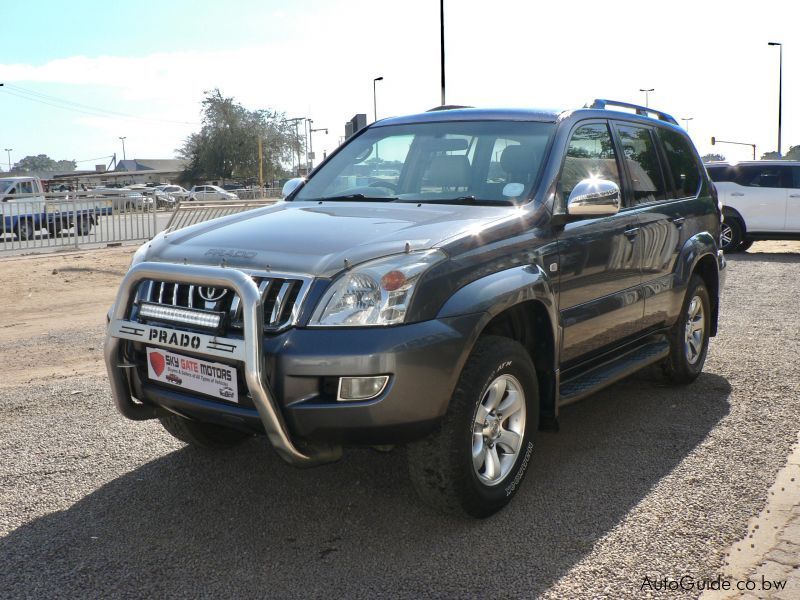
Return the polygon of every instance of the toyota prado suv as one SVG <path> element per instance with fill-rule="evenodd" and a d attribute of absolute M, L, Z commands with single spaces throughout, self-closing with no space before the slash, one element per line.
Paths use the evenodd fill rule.
<path fill-rule="evenodd" d="M 110 313 L 105 354 L 115 405 L 128 419 L 158 419 L 169 433 L 190 445 L 227 449 L 254 435 L 266 435 L 278 454 L 291 465 L 305 467 L 337 460 L 345 447 L 407 445 L 410 480 L 424 501 L 442 510 L 484 517 L 502 508 L 518 490 L 528 468 L 537 458 L 537 438 L 542 430 L 557 431 L 559 409 L 650 365 L 659 364 L 670 383 L 687 384 L 700 375 L 717 324 L 725 261 L 719 246 L 721 212 L 713 187 L 688 136 L 668 114 L 635 105 L 599 100 L 582 109 L 561 112 L 443 107 L 425 113 L 379 121 L 357 133 L 304 180 L 289 181 L 284 202 L 160 234 L 137 251 Z"/>

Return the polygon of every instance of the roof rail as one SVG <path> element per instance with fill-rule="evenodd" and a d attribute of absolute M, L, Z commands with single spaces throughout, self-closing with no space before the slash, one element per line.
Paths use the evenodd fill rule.
<path fill-rule="evenodd" d="M 426 112 L 433 112 L 438 111 L 458 109 L 469 108 L 473 108 L 472 106 L 460 105 L 440 105 L 427 110 Z"/>
<path fill-rule="evenodd" d="M 606 99 L 595 99 L 584 106 L 584 108 L 597 109 L 604 109 L 608 106 L 617 107 L 621 107 L 635 110 L 637 115 L 647 116 L 651 113 L 656 116 L 659 120 L 665 121 L 675 125 L 679 125 L 676 119 L 667 113 L 647 107 L 630 103 Z"/>

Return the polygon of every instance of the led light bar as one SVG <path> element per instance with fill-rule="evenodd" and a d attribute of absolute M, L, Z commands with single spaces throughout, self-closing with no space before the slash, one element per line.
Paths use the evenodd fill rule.
<path fill-rule="evenodd" d="M 207 311 L 155 304 L 151 303 L 141 303 L 139 311 L 139 316 L 143 318 L 149 318 L 169 322 L 190 325 L 212 329 L 217 329 L 220 325 L 223 313 Z"/>

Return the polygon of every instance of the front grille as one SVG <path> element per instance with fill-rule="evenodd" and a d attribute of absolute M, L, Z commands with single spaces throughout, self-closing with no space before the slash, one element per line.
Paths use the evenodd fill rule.
<path fill-rule="evenodd" d="M 145 280 L 139 284 L 131 317 L 137 320 L 146 320 L 138 318 L 138 307 L 144 302 L 177 307 L 226 313 L 225 329 L 241 330 L 243 324 L 242 309 L 238 295 L 229 289 L 152 280 Z M 264 313 L 264 330 L 272 332 L 282 330 L 295 324 L 301 304 L 310 283 L 310 279 L 291 277 L 253 276 L 261 295 Z"/>

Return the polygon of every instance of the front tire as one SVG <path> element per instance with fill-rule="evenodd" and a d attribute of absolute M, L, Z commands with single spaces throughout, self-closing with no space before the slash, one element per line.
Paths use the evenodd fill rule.
<path fill-rule="evenodd" d="M 159 418 L 162 425 L 167 432 L 177 439 L 193 446 L 205 449 L 215 450 L 232 448 L 240 444 L 250 436 L 246 433 L 212 424 L 194 421 L 175 415 L 170 414 Z"/>
<path fill-rule="evenodd" d="M 707 354 L 709 341 L 711 312 L 709 295 L 704 282 L 699 276 L 693 274 L 688 286 L 680 316 L 669 332 L 670 354 L 663 364 L 664 371 L 669 381 L 675 384 L 688 384 L 695 380 L 702 371 Z"/>
<path fill-rule="evenodd" d="M 485 336 L 479 339 L 463 369 L 446 414 L 438 431 L 408 447 L 409 470 L 412 483 L 423 501 L 442 512 L 464 514 L 479 518 L 487 517 L 504 507 L 516 493 L 527 470 L 539 422 L 539 399 L 535 368 L 528 353 L 522 345 L 510 339 L 496 336 Z"/>

